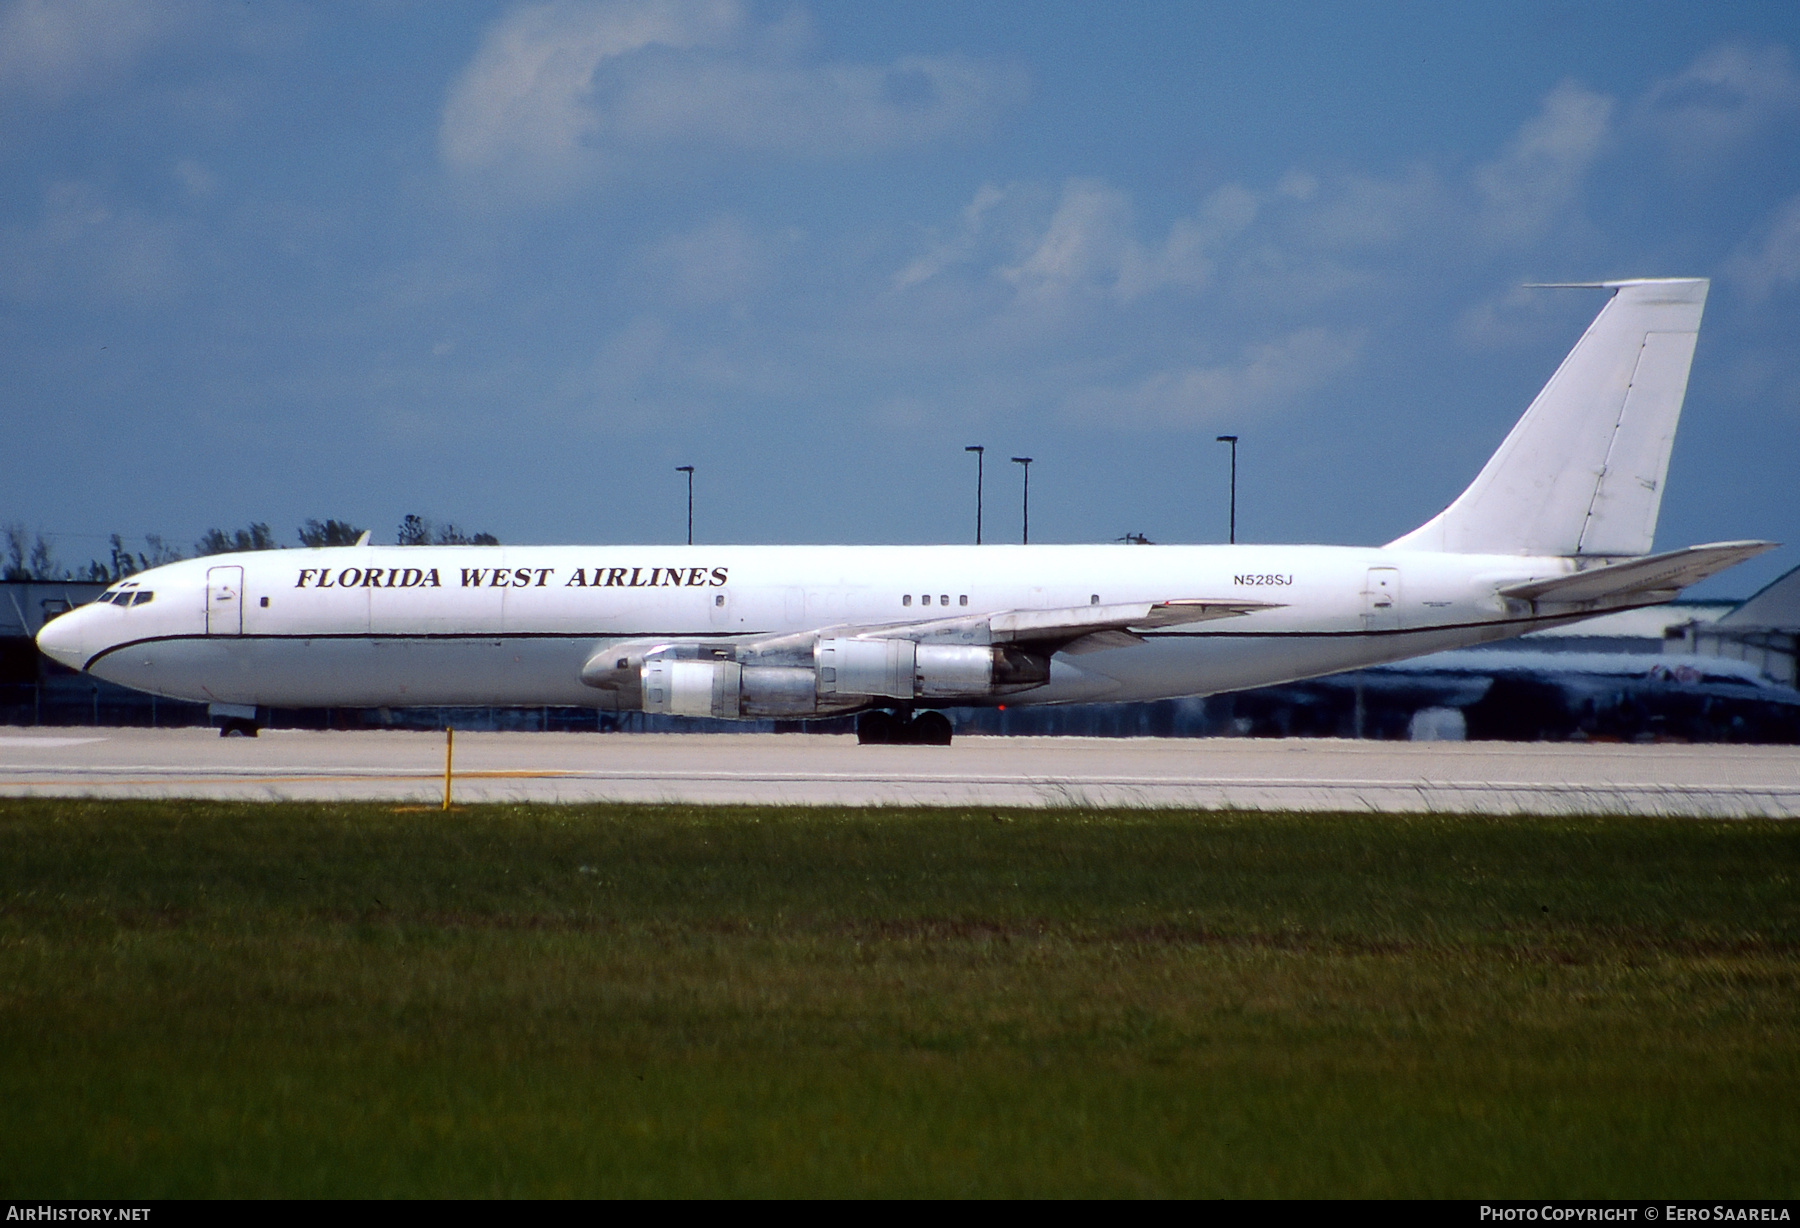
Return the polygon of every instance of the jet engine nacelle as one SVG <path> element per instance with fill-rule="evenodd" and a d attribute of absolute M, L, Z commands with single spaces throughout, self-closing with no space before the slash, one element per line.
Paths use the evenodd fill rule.
<path fill-rule="evenodd" d="M 922 644 L 900 639 L 821 638 L 814 652 L 820 696 L 857 695 L 902 699 L 978 699 L 1043 685 L 1049 678 L 1049 657 L 1008 646 Z"/>
<path fill-rule="evenodd" d="M 810 643 L 789 642 L 744 646 L 663 642 L 616 645 L 596 652 L 581 671 L 582 682 L 610 693 L 618 708 L 658 713 L 735 719 L 833 715 L 879 704 L 880 700 L 971 702 L 1043 685 L 1049 678 L 1049 657 L 1010 646 L 916 644 L 908 639 L 809 638 Z"/>

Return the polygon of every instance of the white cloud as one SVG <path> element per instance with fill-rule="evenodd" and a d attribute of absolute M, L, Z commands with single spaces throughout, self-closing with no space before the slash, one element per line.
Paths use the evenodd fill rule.
<path fill-rule="evenodd" d="M 989 213 L 1008 198 L 1007 192 L 991 184 L 982 186 L 961 212 L 958 225 L 951 239 L 934 244 L 931 249 L 908 263 L 893 279 L 895 287 L 903 289 L 930 280 L 951 267 L 966 262 L 975 256 Z"/>
<path fill-rule="evenodd" d="M 1266 190 L 1233 183 L 1218 188 L 1161 232 L 1144 236 L 1131 195 L 1111 183 L 1089 177 L 1066 180 L 1053 198 L 1038 185 L 983 186 L 949 236 L 903 264 L 892 280 L 897 289 L 915 288 L 963 265 L 1012 289 L 1014 320 L 1035 336 L 1127 306 L 1163 290 L 1192 296 L 1204 292 L 1279 319 L 1352 299 L 1400 270 L 1449 263 L 1465 267 L 1492 259 L 1496 249 L 1530 250 L 1579 216 L 1584 187 L 1612 132 L 1613 100 L 1568 81 L 1552 90 L 1493 158 L 1459 179 L 1421 161 L 1386 175 L 1343 171 L 1320 175 L 1292 167 Z"/>
<path fill-rule="evenodd" d="M 1147 245 L 1136 239 L 1132 205 L 1127 194 L 1096 179 L 1074 179 L 1066 182 L 1055 210 L 1017 262 L 997 269 L 998 275 L 1014 286 L 1026 304 L 1055 305 L 1078 293 L 1102 294 L 1127 303 L 1166 286 L 1197 291 L 1212 279 L 1219 249 L 1250 227 L 1260 212 L 1258 197 L 1238 184 L 1227 185 L 1208 195 L 1192 215 L 1175 219 L 1162 239 Z"/>
<path fill-rule="evenodd" d="M 1221 247 L 1250 227 L 1258 215 L 1260 205 L 1257 196 L 1241 186 L 1232 183 L 1209 194 L 1192 217 L 1178 218 L 1161 244 L 1149 250 L 1134 243 L 1127 248 L 1116 287 L 1119 297 L 1128 300 L 1168 285 L 1196 291 L 1210 280 L 1215 270 L 1215 256 Z"/>
<path fill-rule="evenodd" d="M 187 5 L 153 3 L 149 0 L 15 0 L 0 11 L 0 87 L 20 91 L 52 101 L 101 86 L 112 80 L 187 20 Z"/>
<path fill-rule="evenodd" d="M 1579 328 L 1579 319 L 1571 319 L 1571 313 L 1578 317 L 1585 312 L 1589 317 L 1603 300 L 1600 292 L 1546 289 L 1515 282 L 1465 308 L 1457 317 L 1455 332 L 1457 341 L 1473 350 L 1502 350 L 1522 345 L 1542 342 L 1551 337 L 1566 338 L 1571 327 Z"/>
<path fill-rule="evenodd" d="M 755 233 L 739 216 L 721 215 L 690 231 L 668 237 L 652 247 L 642 256 L 641 265 L 650 274 L 658 291 L 681 303 L 705 305 L 741 298 L 763 281 L 773 260 L 772 241 Z"/>
<path fill-rule="evenodd" d="M 1247 345 L 1236 362 L 1161 370 L 1121 388 L 1088 387 L 1070 397 L 1065 406 L 1066 416 L 1091 422 L 1142 427 L 1196 427 L 1230 418 L 1234 424 L 1283 411 L 1354 364 L 1364 343 L 1361 333 L 1313 327 L 1297 330 L 1273 342 Z"/>
<path fill-rule="evenodd" d="M 735 0 L 566 0 L 515 8 L 489 28 L 476 55 L 451 88 L 442 116 L 439 151 L 447 165 L 461 172 L 499 172 L 514 188 L 553 193 L 581 181 L 627 152 L 686 145 L 795 156 L 835 156 L 927 142 L 978 128 L 1023 94 L 1023 77 L 1014 70 L 955 56 L 902 58 L 889 65 L 793 62 L 806 41 L 792 20 L 756 27 Z"/>
<path fill-rule="evenodd" d="M 831 64 L 813 67 L 770 66 L 735 60 L 700 62 L 643 72 L 616 94 L 611 117 L 624 137 L 648 143 L 691 141 L 737 149 L 807 157 L 844 155 L 925 143 L 976 128 L 1022 93 L 1017 75 L 959 56 L 901 58 L 890 65 Z"/>
<path fill-rule="evenodd" d="M 1679 160 L 1710 164 L 1776 122 L 1788 120 L 1800 112 L 1800 81 L 1787 48 L 1778 46 L 1755 48 L 1733 42 L 1708 50 L 1683 72 L 1654 84 L 1639 101 L 1635 116 L 1665 141 Z"/>
<path fill-rule="evenodd" d="M 1024 299 L 1039 300 L 1059 298 L 1077 287 L 1116 280 L 1131 242 L 1132 209 L 1126 194 L 1094 179 L 1076 179 L 1066 183 L 1056 210 L 1029 252 L 1016 264 L 998 270 L 1002 277 L 1016 286 Z"/>
<path fill-rule="evenodd" d="M 1361 251 L 1418 243 L 1441 225 L 1448 211 L 1454 208 L 1438 175 L 1427 166 L 1415 165 L 1392 177 L 1350 172 L 1335 174 L 1322 183 L 1313 179 L 1303 194 L 1296 194 L 1291 187 L 1277 189 L 1289 202 L 1286 215 L 1291 221 L 1293 233 L 1311 247 L 1339 251 Z M 1291 171 L 1282 184 L 1289 184 L 1295 179 Z"/>
<path fill-rule="evenodd" d="M 1504 243 L 1528 243 L 1541 237 L 1564 212 L 1576 203 L 1588 169 L 1602 149 L 1611 129 L 1614 100 L 1566 81 L 1547 94 L 1539 114 L 1527 121 L 1495 160 L 1477 169 L 1473 180 L 1480 202 L 1477 223 L 1489 238 Z"/>
<path fill-rule="evenodd" d="M 1765 299 L 1777 290 L 1800 283 L 1800 195 L 1795 195 L 1782 204 L 1762 227 L 1760 237 L 1740 247 L 1728 263 L 1727 272 L 1755 300 Z"/>
<path fill-rule="evenodd" d="M 1134 428 L 1184 427 L 1250 415 L 1288 413 L 1358 364 L 1368 338 L 1391 329 L 1409 294 L 1472 278 L 1495 290 L 1475 303 L 1461 291 L 1406 329 L 1441 329 L 1471 349 L 1510 349 L 1579 326 L 1580 296 L 1517 289 L 1526 261 L 1545 277 L 1580 276 L 1605 241 L 1587 221 L 1584 201 L 1602 160 L 1618 150 L 1615 100 L 1572 81 L 1555 86 L 1488 159 L 1462 174 L 1422 159 L 1384 173 L 1292 167 L 1271 184 L 1222 186 L 1172 222 L 1147 226 L 1131 193 L 1116 183 L 1094 178 L 982 187 L 953 220 L 891 274 L 891 337 L 912 337 L 905 347 L 961 369 L 956 392 L 994 413 L 1026 413 L 1028 406 L 1055 406 L 1068 418 Z M 1800 284 L 1800 203 L 1773 219 L 1736 262 L 1739 279 L 1752 286 Z M 983 387 L 974 372 L 998 366 L 1017 372 L 1010 401 Z M 1180 359 L 1200 337 L 1210 348 L 1205 362 Z M 909 307 L 942 332 L 904 321 Z"/>
<path fill-rule="evenodd" d="M 34 226 L 0 228 L 0 296 L 22 302 L 86 295 L 102 300 L 150 301 L 162 299 L 182 288 L 182 274 L 175 233 L 168 222 L 110 203 L 89 185 L 75 180 L 52 183 L 45 192 L 41 215 Z"/>
<path fill-rule="evenodd" d="M 526 5 L 515 9 L 489 28 L 472 62 L 454 83 L 443 111 L 439 148 L 446 162 L 461 171 L 505 167 L 524 177 L 558 181 L 579 170 L 584 149 L 602 127 L 602 118 L 594 104 L 595 76 L 603 62 L 655 47 L 683 49 L 724 40 L 739 17 L 736 7 L 727 0 L 684 3 L 679 0 L 651 0 L 647 3 Z"/>
<path fill-rule="evenodd" d="M 1308 398 L 1357 367 L 1369 338 L 1393 325 L 1395 295 L 1469 274 L 1515 281 L 1492 266 L 1527 253 L 1558 267 L 1582 218 L 1583 194 L 1614 133 L 1614 100 L 1571 82 L 1555 87 L 1488 160 L 1462 175 L 1422 159 L 1385 173 L 1290 168 L 1270 185 L 1226 184 L 1165 224 L 1147 225 L 1131 193 L 1100 178 L 981 187 L 955 220 L 891 274 L 891 335 L 906 348 L 962 370 L 953 400 L 1004 415 L 1051 405 L 1066 419 L 1127 429 L 1183 429 L 1302 412 Z M 1476 349 L 1510 346 L 1566 324 L 1567 303 L 1543 292 L 1513 292 L 1440 320 Z M 976 373 L 999 368 L 1015 371 L 1009 394 Z M 909 307 L 930 324 L 912 324 L 902 315 Z M 1204 362 L 1181 358 L 1206 344 Z"/>
<path fill-rule="evenodd" d="M 808 387 L 809 374 L 795 368 L 790 350 L 745 343 L 729 329 L 723 334 L 696 334 L 656 314 L 641 314 L 602 342 L 592 358 L 576 365 L 563 375 L 556 399 L 573 420 L 634 429 L 704 421 L 716 415 L 742 413 L 745 406 L 771 397 L 791 402 Z"/>

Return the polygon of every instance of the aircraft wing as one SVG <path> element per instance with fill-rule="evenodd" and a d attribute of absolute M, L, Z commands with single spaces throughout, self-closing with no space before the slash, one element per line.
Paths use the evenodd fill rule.
<path fill-rule="evenodd" d="M 1695 546 L 1553 578 L 1512 585 L 1499 590 L 1501 597 L 1528 602 L 1536 606 L 1602 607 L 1655 604 L 1673 599 L 1680 590 L 1742 561 L 1775 548 L 1776 542 L 1739 541 Z"/>
<path fill-rule="evenodd" d="M 746 665 L 812 668 L 816 646 L 825 641 L 906 641 L 915 645 L 1014 646 L 1036 657 L 1062 652 L 1079 654 L 1144 642 L 1136 633 L 1282 607 L 1280 603 L 1241 599 L 1173 599 L 1162 601 L 1021 610 L 874 626 L 841 624 L 753 637 L 731 646 L 682 644 L 678 638 L 614 642 L 596 651 L 583 666 L 580 677 L 585 684 L 606 689 L 636 685 L 637 672 L 651 655 L 673 659 L 733 660 Z"/>
<path fill-rule="evenodd" d="M 981 616 L 931 620 L 859 630 L 854 639 L 908 639 L 920 643 L 966 643 L 1013 644 L 1049 650 L 1081 653 L 1142 642 L 1137 632 L 1245 615 L 1261 610 L 1279 608 L 1281 604 L 1253 600 L 1180 598 L 1161 601 L 1003 611 Z"/>

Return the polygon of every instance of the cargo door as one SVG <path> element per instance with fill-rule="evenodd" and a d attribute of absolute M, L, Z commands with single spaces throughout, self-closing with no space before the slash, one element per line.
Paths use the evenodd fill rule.
<path fill-rule="evenodd" d="M 1371 631 L 1399 630 L 1401 624 L 1400 613 L 1400 572 L 1397 568 L 1379 567 L 1367 569 L 1365 586 L 1365 629 Z"/>
<path fill-rule="evenodd" d="M 243 588 L 243 570 L 241 566 L 216 566 L 208 569 L 207 580 L 206 635 L 241 635 L 243 627 L 242 596 Z"/>

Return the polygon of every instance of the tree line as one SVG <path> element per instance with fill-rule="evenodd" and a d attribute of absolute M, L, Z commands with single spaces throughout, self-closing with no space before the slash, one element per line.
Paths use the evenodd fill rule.
<path fill-rule="evenodd" d="M 15 581 L 111 583 L 135 573 L 188 557 L 157 534 L 144 535 L 146 550 L 134 551 L 126 548 L 122 534 L 110 534 L 107 557 L 90 559 L 84 566 L 66 566 L 55 557 L 51 535 L 30 532 L 22 523 L 0 525 L 0 580 Z M 267 522 L 253 522 L 246 527 L 233 529 L 210 528 L 195 542 L 192 557 L 283 548 Z M 409 514 L 403 518 L 395 537 L 398 545 L 499 545 L 498 538 L 489 533 L 466 533 L 451 521 L 438 524 L 421 515 Z M 354 546 L 365 532 L 348 519 L 309 519 L 296 530 L 302 547 Z"/>

